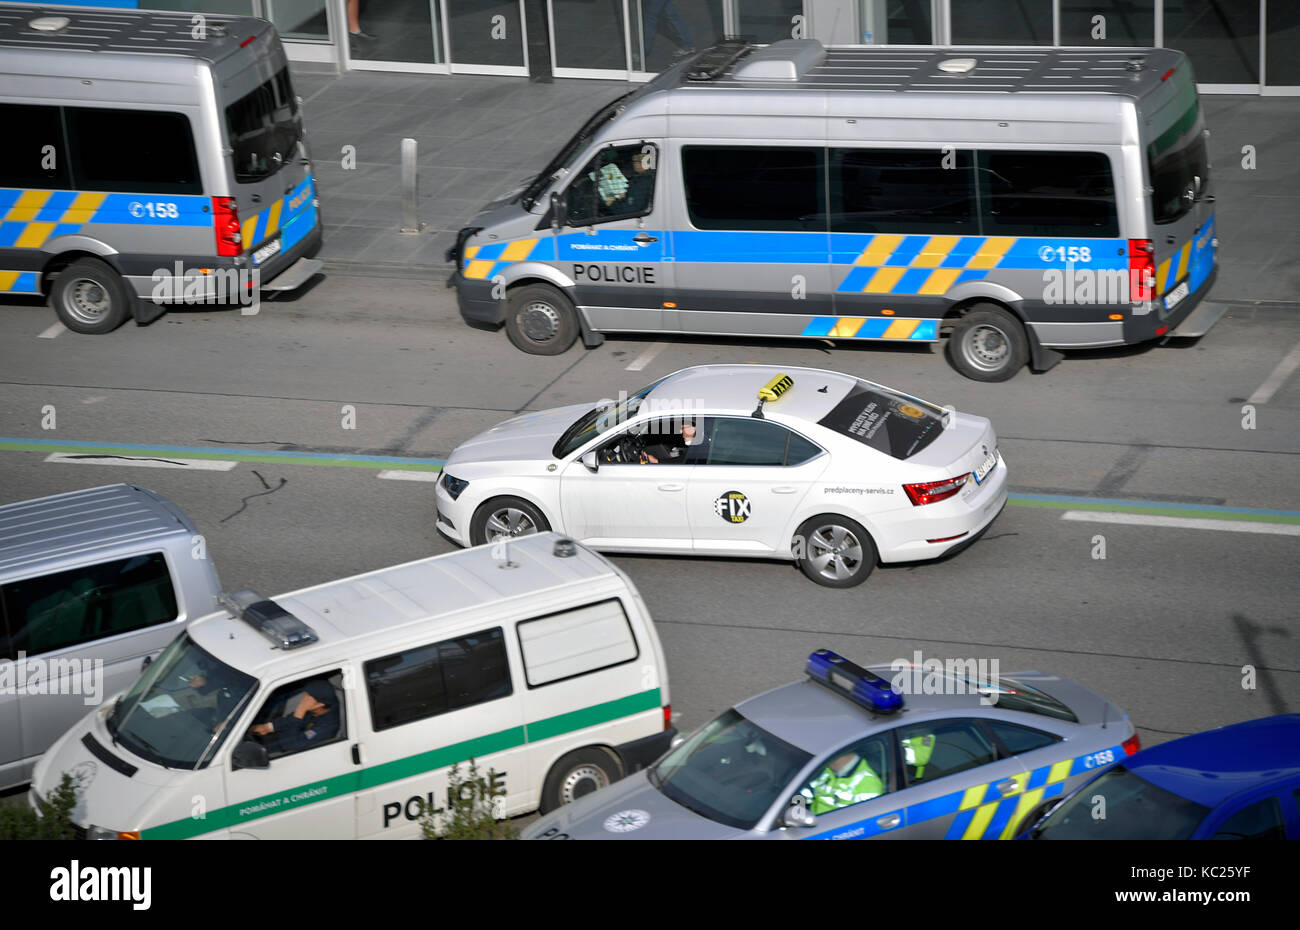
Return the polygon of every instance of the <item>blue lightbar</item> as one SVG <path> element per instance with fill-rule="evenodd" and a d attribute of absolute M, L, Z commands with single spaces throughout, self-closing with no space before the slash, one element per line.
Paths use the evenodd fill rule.
<path fill-rule="evenodd" d="M 820 649 L 810 654 L 806 668 L 807 675 L 875 713 L 893 713 L 903 706 L 903 697 L 892 690 L 890 682 L 826 649 Z"/>

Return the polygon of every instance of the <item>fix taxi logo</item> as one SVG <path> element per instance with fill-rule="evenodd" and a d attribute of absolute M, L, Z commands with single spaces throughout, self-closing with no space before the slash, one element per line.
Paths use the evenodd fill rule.
<path fill-rule="evenodd" d="M 727 491 L 713 502 L 715 511 L 726 522 L 736 524 L 745 522 L 751 515 L 751 501 L 740 491 Z"/>
<path fill-rule="evenodd" d="M 78 860 L 72 859 L 69 867 L 57 867 L 51 871 L 50 899 L 54 901 L 130 901 L 134 910 L 148 910 L 151 905 L 151 867 L 81 867 Z"/>

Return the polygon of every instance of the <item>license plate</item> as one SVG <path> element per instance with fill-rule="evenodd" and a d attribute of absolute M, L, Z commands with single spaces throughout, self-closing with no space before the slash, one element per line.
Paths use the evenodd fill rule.
<path fill-rule="evenodd" d="M 282 243 L 278 236 L 276 239 L 258 249 L 253 253 L 252 258 L 254 264 L 259 265 L 269 258 L 281 251 Z"/>
<path fill-rule="evenodd" d="M 995 449 L 973 474 L 976 483 L 981 484 L 982 482 L 997 464 L 998 458 L 998 451 Z"/>
<path fill-rule="evenodd" d="M 1171 310 L 1179 303 L 1188 296 L 1189 290 L 1189 281 L 1184 281 L 1163 297 L 1166 310 Z"/>

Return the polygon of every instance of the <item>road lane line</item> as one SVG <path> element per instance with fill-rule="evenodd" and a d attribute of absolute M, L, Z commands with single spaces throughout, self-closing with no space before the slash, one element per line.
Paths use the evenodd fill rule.
<path fill-rule="evenodd" d="M 1300 511 L 1277 510 L 1209 505 L 1189 506 L 1160 501 L 1126 499 L 1112 499 L 1020 493 L 1008 494 L 1008 506 L 1062 510 L 1104 512 L 1123 512 L 1185 518 L 1270 523 L 1300 524 Z"/>
<path fill-rule="evenodd" d="M 7 451 L 79 454 L 101 454 L 174 459 L 179 457 L 189 459 L 233 460 L 248 463 L 350 467 L 371 469 L 384 466 L 412 470 L 439 471 L 444 462 L 440 459 L 399 456 L 303 451 L 253 449 L 232 447 L 179 446 L 69 440 L 36 439 L 0 436 L 0 452 Z"/>
<path fill-rule="evenodd" d="M 664 341 L 660 341 L 651 344 L 632 362 L 627 366 L 625 370 L 630 371 L 639 371 L 643 369 L 668 347 L 669 343 Z"/>
<path fill-rule="evenodd" d="M 37 338 L 52 339 L 67 331 L 61 322 L 56 322 L 39 334 Z"/>
<path fill-rule="evenodd" d="M 145 458 L 99 453 L 53 453 L 44 459 L 44 462 L 82 464 L 127 466 L 143 467 L 219 471 L 228 471 L 236 467 L 239 462 L 233 461 L 202 459 L 156 458 Z"/>
<path fill-rule="evenodd" d="M 395 469 L 378 472 L 377 477 L 382 479 L 415 481 L 436 482 L 441 478 L 441 472 L 423 471 L 418 471 Z"/>
<path fill-rule="evenodd" d="M 1211 519 L 1199 519 L 1126 513 L 1108 513 L 1092 511 L 1067 511 L 1062 514 L 1062 520 L 1171 528 L 1212 530 L 1277 535 L 1300 536 L 1300 525 Z"/>
<path fill-rule="evenodd" d="M 1300 343 L 1297 343 L 1275 368 L 1261 385 L 1246 401 L 1250 404 L 1266 404 L 1300 365 Z"/>

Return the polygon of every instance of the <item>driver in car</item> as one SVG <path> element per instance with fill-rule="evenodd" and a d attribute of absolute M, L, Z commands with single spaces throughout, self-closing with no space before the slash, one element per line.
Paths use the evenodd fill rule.
<path fill-rule="evenodd" d="M 640 464 L 680 464 L 684 462 L 690 448 L 699 444 L 701 440 L 693 421 L 684 421 L 680 435 L 665 435 L 662 442 L 645 446 L 640 453 Z"/>

